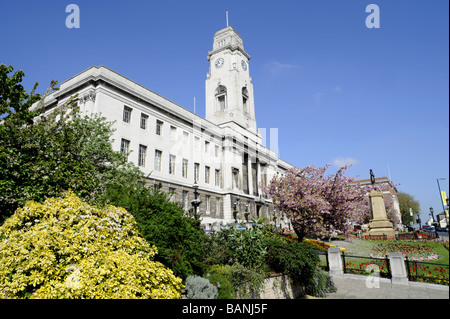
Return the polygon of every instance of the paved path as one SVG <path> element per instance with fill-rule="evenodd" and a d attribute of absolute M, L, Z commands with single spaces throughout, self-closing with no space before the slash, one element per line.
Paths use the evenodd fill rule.
<path fill-rule="evenodd" d="M 333 276 L 333 280 L 338 290 L 334 293 L 328 293 L 325 299 L 449 299 L 449 286 L 414 282 L 409 282 L 409 285 L 392 284 L 390 279 L 380 278 L 369 278 L 372 279 L 379 279 L 379 287 L 368 288 L 373 282 L 366 283 L 368 276 L 346 274 L 342 276 Z"/>

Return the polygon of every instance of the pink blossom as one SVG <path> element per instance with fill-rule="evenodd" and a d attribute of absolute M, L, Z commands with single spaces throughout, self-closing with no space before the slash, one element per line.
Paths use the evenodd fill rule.
<path fill-rule="evenodd" d="M 361 222 L 370 214 L 370 206 L 365 197 L 367 190 L 355 185 L 349 184 L 355 179 L 343 175 L 349 166 L 342 167 L 334 174 L 326 176 L 325 173 L 330 164 L 322 168 L 317 168 L 311 165 L 301 169 L 291 168 L 284 177 L 275 176 L 268 187 L 262 188 L 272 199 L 277 209 L 283 211 L 290 220 L 300 240 L 305 234 L 323 232 L 330 233 L 334 230 L 339 230 L 347 234 L 350 229 L 350 221 Z"/>

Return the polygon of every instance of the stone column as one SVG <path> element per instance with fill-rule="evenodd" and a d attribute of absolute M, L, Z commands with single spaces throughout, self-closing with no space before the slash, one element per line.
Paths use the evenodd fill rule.
<path fill-rule="evenodd" d="M 341 276 L 343 276 L 343 267 L 340 248 L 335 247 L 332 247 L 328 248 L 328 253 L 329 273 L 330 275 Z"/>
<path fill-rule="evenodd" d="M 389 259 L 392 276 L 392 283 L 395 284 L 400 284 L 407 285 L 409 284 L 408 277 L 406 270 L 404 259 L 402 252 L 391 252 L 389 255 Z"/>

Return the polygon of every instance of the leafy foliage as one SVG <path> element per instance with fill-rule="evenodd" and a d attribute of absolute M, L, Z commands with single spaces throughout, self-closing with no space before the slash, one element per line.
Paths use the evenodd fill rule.
<path fill-rule="evenodd" d="M 206 236 L 203 230 L 199 229 L 197 221 L 191 218 L 183 216 L 183 211 L 178 204 L 170 201 L 170 197 L 160 190 L 156 191 L 143 185 L 130 186 L 125 184 L 124 185 L 112 187 L 107 190 L 107 197 L 110 203 L 123 207 L 129 211 L 136 219 L 140 231 L 144 237 L 148 242 L 157 246 L 159 252 L 155 259 L 163 263 L 173 270 L 176 275 L 185 278 L 190 275 L 202 275 L 205 267 L 203 262 L 205 257 L 204 245 Z"/>
<path fill-rule="evenodd" d="M 127 183 L 136 184 L 142 174 L 138 169 L 126 161 L 124 154 L 113 151 L 110 139 L 113 132 L 112 125 L 103 118 L 96 115 L 89 117 L 82 117 L 72 105 L 72 100 L 44 116 L 39 103 L 31 108 L 32 104 L 40 100 L 40 95 L 32 93 L 28 95 L 20 84 L 24 72 L 18 71 L 8 79 L 7 74 L 13 70 L 2 65 L 0 69 L 0 85 L 2 89 L 0 98 L 1 112 L 6 116 L 0 123 L 0 220 L 10 216 L 18 207 L 22 207 L 28 200 L 42 202 L 48 197 L 58 197 L 70 188 L 80 197 L 92 203 L 100 203 L 105 201 L 105 189 L 111 185 Z M 57 82 L 53 82 L 49 91 L 53 90 Z"/>
<path fill-rule="evenodd" d="M 270 268 L 276 272 L 288 274 L 293 281 L 299 283 L 305 288 L 306 293 L 314 296 L 323 297 L 326 292 L 332 292 L 335 288 L 327 274 L 320 270 L 318 266 L 319 258 L 312 248 L 305 244 L 296 242 L 292 243 L 287 242 L 278 238 L 272 238 L 267 240 L 268 254 L 267 252 L 266 261 Z"/>
<path fill-rule="evenodd" d="M 410 214 L 409 208 L 410 209 L 411 208 L 413 213 L 419 212 L 420 210 L 420 203 L 414 199 L 415 198 L 411 195 L 403 192 L 399 192 L 398 197 L 400 209 L 402 220 L 403 223 L 407 225 L 412 221 L 415 223 L 416 222 Z"/>
<path fill-rule="evenodd" d="M 208 245 L 209 249 L 209 262 L 221 264 L 222 263 L 230 264 L 239 263 L 246 267 L 261 267 L 264 263 L 264 257 L 266 253 L 264 231 L 259 227 L 254 227 L 245 231 L 237 229 L 237 228 L 234 224 L 230 224 L 220 231 L 215 233 L 211 239 L 211 243 Z"/>
<path fill-rule="evenodd" d="M 41 99 L 41 94 L 35 93 L 38 83 L 35 84 L 30 94 L 26 93 L 21 83 L 25 73 L 21 70 L 15 72 L 12 76 L 8 77 L 8 75 L 15 69 L 11 66 L 7 66 L 1 63 L 0 68 L 0 115 L 4 115 L 9 118 L 9 122 L 14 122 L 14 125 L 21 126 L 33 123 L 33 119 L 39 114 L 39 111 L 30 109 L 33 104 Z M 52 81 L 49 91 L 53 91 L 55 88 L 56 82 Z"/>
<path fill-rule="evenodd" d="M 0 296 L 6 298 L 180 298 L 181 279 L 174 276 L 172 271 L 153 259 L 158 249 L 148 244 L 140 234 L 134 219 L 125 209 L 110 206 L 100 209 L 84 203 L 72 192 L 68 192 L 64 199 L 49 198 L 42 204 L 31 201 L 14 213 L 0 228 L 0 285 L 2 289 Z"/>
<path fill-rule="evenodd" d="M 208 269 L 207 276 L 211 282 L 219 285 L 219 299 L 250 298 L 258 298 L 266 276 L 264 271 L 262 269 L 246 267 L 238 263 L 231 265 L 214 265 Z"/>
<path fill-rule="evenodd" d="M 303 169 L 291 168 L 284 177 L 274 176 L 269 186 L 264 189 L 272 199 L 277 208 L 285 213 L 291 222 L 300 242 L 307 233 L 315 234 L 322 231 L 329 232 L 333 230 L 340 230 L 345 233 L 349 231 L 349 220 L 358 222 L 371 211 L 365 198 L 366 190 L 356 185 L 350 185 L 354 178 L 344 176 L 347 166 L 342 167 L 335 174 L 324 176 L 329 164 L 322 168 L 316 168 L 311 165 Z"/>
<path fill-rule="evenodd" d="M 208 279 L 198 276 L 188 276 L 186 279 L 186 285 L 187 297 L 190 299 L 217 299 L 218 291 L 217 287 L 210 283 Z"/>
<path fill-rule="evenodd" d="M 236 291 L 231 282 L 231 278 L 232 273 L 230 270 L 231 266 L 227 265 L 212 265 L 208 270 L 206 276 L 211 283 L 218 287 L 218 294 L 217 299 L 234 299 L 235 297 Z"/>

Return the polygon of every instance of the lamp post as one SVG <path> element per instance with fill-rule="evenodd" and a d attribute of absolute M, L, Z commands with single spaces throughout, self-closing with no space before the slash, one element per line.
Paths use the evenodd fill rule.
<path fill-rule="evenodd" d="M 431 206 L 430 209 L 430 214 L 432 218 L 432 225 L 435 221 L 433 214 L 434 210 Z M 437 230 L 435 226 L 435 236 L 437 239 L 438 235 Z"/>
<path fill-rule="evenodd" d="M 197 209 L 200 204 L 199 200 L 198 199 L 198 194 L 199 196 L 198 189 L 198 185 L 196 180 L 195 180 L 193 185 L 194 193 L 194 199 L 191 203 L 194 209 L 194 218 L 197 219 Z"/>
<path fill-rule="evenodd" d="M 235 222 L 235 223 L 239 222 L 237 220 L 237 215 L 238 211 L 237 208 L 239 203 L 239 199 L 236 199 L 234 203 L 233 218 L 234 216 Z"/>
<path fill-rule="evenodd" d="M 433 214 L 434 210 L 431 206 L 429 209 L 430 210 L 430 214 L 432 218 L 432 223 L 435 221 L 434 218 Z"/>

